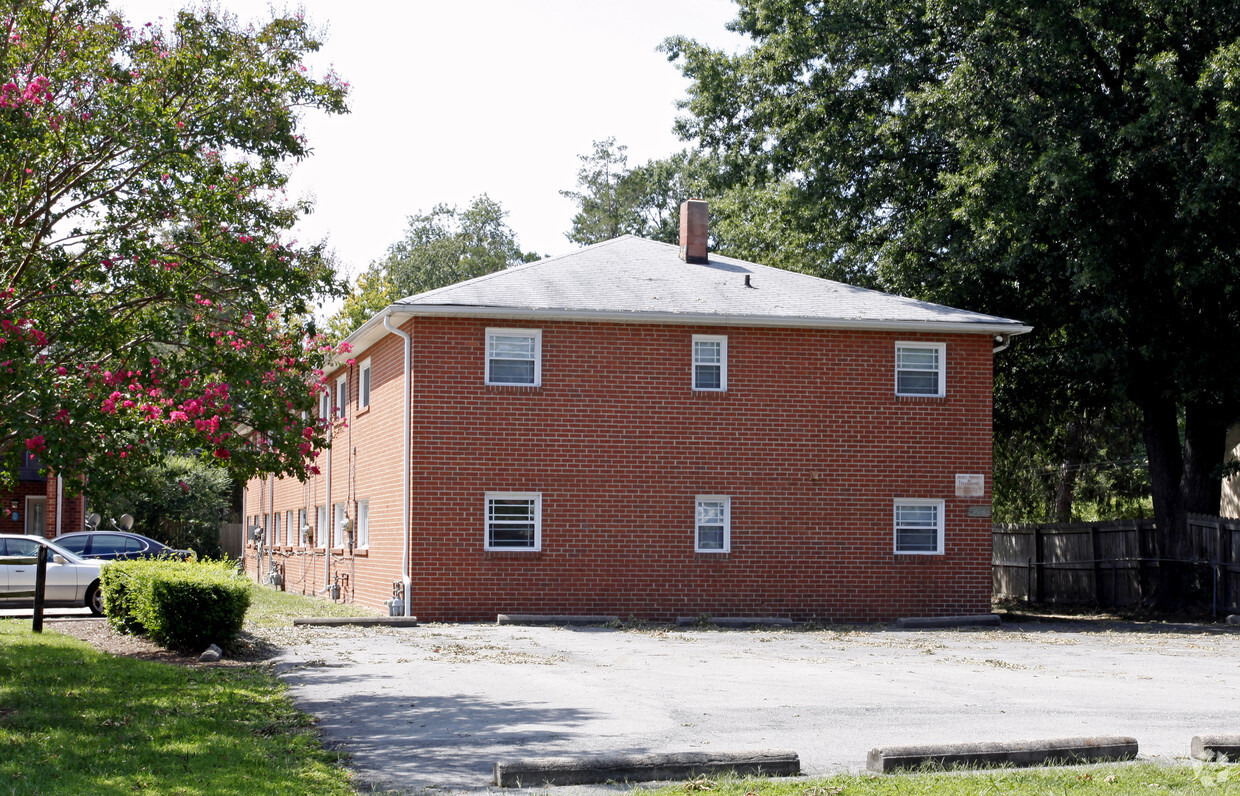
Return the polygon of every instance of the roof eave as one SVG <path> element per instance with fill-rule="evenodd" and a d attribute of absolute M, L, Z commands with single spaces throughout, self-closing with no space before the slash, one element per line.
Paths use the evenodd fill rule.
<path fill-rule="evenodd" d="M 640 311 L 609 311 L 457 305 L 433 305 L 397 304 L 384 311 L 405 317 L 418 316 L 442 316 L 511 319 L 575 321 L 602 321 L 632 323 L 690 324 L 708 326 L 783 327 L 792 328 L 852 329 L 858 330 L 1018 335 L 1031 331 L 1033 327 L 1004 319 L 980 321 L 885 320 L 754 315 L 729 315 L 709 313 L 687 313 Z M 377 322 L 382 329 L 382 313 L 366 325 Z M 367 327 L 363 326 L 355 335 Z"/>

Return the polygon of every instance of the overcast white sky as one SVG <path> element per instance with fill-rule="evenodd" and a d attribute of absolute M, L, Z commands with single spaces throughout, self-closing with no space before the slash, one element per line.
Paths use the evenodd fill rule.
<path fill-rule="evenodd" d="M 305 127 L 315 154 L 294 171 L 293 191 L 316 198 L 316 212 L 303 228 L 303 240 L 328 236 L 344 270 L 355 276 L 403 234 L 407 217 L 441 202 L 463 206 L 483 191 L 502 203 L 523 250 L 555 255 L 575 248 L 565 238 L 575 206 L 557 191 L 574 188 L 579 155 L 590 152 L 592 141 L 610 136 L 627 145 L 631 165 L 673 153 L 685 145 L 670 131 L 687 82 L 655 47 L 667 36 L 683 34 L 735 52 L 745 41 L 723 27 L 736 15 L 732 0 L 365 0 L 304 0 L 301 6 L 310 20 L 326 29 L 326 43 L 314 65 L 321 71 L 331 64 L 352 87 L 349 116 L 308 116 Z M 176 0 L 112 0 L 133 24 L 153 21 L 187 4 Z M 251 0 L 217 0 L 244 21 L 266 17 L 265 5 Z"/>

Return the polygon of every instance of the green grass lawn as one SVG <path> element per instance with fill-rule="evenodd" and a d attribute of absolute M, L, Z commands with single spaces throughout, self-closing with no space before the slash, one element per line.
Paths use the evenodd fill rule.
<path fill-rule="evenodd" d="M 639 796 L 683 796 L 688 793 L 704 796 L 991 796 L 999 794 L 1035 794 L 1080 796 L 1138 794 L 1240 794 L 1240 767 L 1217 765 L 1162 765 L 1146 763 L 1053 768 L 1007 769 L 928 773 L 843 775 L 816 780 L 768 780 L 756 778 L 700 778 L 692 782 L 643 791 Z"/>
<path fill-rule="evenodd" d="M 262 586 L 254 585 L 251 594 L 251 604 L 245 619 L 246 627 L 262 628 L 291 626 L 293 618 L 310 616 L 319 617 L 377 616 L 378 612 L 373 609 L 365 608 L 350 604 L 338 604 L 325 599 L 305 596 Z"/>
<path fill-rule="evenodd" d="M 310 717 L 294 709 L 281 685 L 266 667 L 182 667 L 102 654 L 83 642 L 51 632 L 31 634 L 29 620 L 0 620 L 0 794 L 354 794 L 338 755 L 324 750 Z M 250 620 L 261 626 L 288 624 L 294 615 L 336 615 L 357 609 L 256 587 Z"/>

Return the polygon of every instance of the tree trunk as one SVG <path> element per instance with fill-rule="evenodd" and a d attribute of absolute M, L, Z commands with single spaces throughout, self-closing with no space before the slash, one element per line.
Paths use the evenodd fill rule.
<path fill-rule="evenodd" d="M 1156 584 L 1146 603 L 1164 609 L 1181 608 L 1193 601 L 1194 571 L 1188 562 L 1191 552 L 1187 518 L 1188 513 L 1217 514 L 1221 492 L 1220 479 L 1225 440 L 1227 414 L 1219 406 L 1202 401 L 1189 402 L 1184 412 L 1184 440 L 1180 439 L 1177 407 L 1170 399 L 1148 396 L 1141 404 L 1143 415 L 1143 430 L 1149 462 L 1156 529 L 1158 567 Z"/>
<path fill-rule="evenodd" d="M 1081 422 L 1069 421 L 1067 428 L 1067 439 L 1058 479 L 1053 514 L 1049 521 L 1059 523 L 1068 523 L 1072 521 L 1075 490 L 1083 457 L 1084 437 Z"/>

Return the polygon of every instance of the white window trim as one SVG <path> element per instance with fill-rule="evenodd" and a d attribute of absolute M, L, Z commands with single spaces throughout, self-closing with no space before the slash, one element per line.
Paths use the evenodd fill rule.
<path fill-rule="evenodd" d="M 895 498 L 893 504 L 893 552 L 898 555 L 944 555 L 945 533 L 945 501 L 941 499 L 901 498 Z M 899 549 L 899 527 L 897 523 L 898 509 L 902 506 L 933 506 L 937 508 L 936 549 L 932 551 L 923 551 L 903 550 Z"/>
<path fill-rule="evenodd" d="M 369 499 L 361 499 L 356 501 L 356 516 L 354 526 L 354 542 L 355 548 L 369 548 Z"/>
<path fill-rule="evenodd" d="M 730 553 L 730 536 L 731 502 L 730 496 L 720 495 L 700 495 L 695 497 L 694 514 L 694 540 L 696 553 L 713 554 L 721 554 Z M 703 502 L 722 502 L 724 510 L 723 523 L 723 548 L 702 548 L 701 543 L 701 526 L 699 522 L 698 512 Z"/>
<path fill-rule="evenodd" d="M 490 386 L 527 387 L 541 387 L 542 365 L 541 346 L 542 330 L 530 328 L 485 328 L 484 384 Z M 491 340 L 492 335 L 501 336 L 530 337 L 534 342 L 534 377 L 532 383 L 492 382 L 490 376 L 490 363 L 492 359 Z"/>
<path fill-rule="evenodd" d="M 305 546 L 307 541 L 302 530 L 307 524 L 307 511 L 304 507 L 297 510 L 297 528 L 295 537 L 296 541 L 296 546 Z"/>
<path fill-rule="evenodd" d="M 47 512 L 47 505 L 48 501 L 46 496 L 32 495 L 27 495 L 25 501 L 25 513 L 21 520 L 23 533 L 29 535 L 45 536 L 48 523 Z M 30 526 L 37 512 L 32 507 L 42 505 L 42 513 L 43 527 L 31 531 Z"/>
<path fill-rule="evenodd" d="M 271 544 L 273 547 L 283 545 L 283 540 L 281 537 L 281 512 L 274 512 L 272 519 L 272 540 Z"/>
<path fill-rule="evenodd" d="M 336 380 L 335 406 L 337 414 L 337 419 L 347 419 L 348 415 L 348 407 L 349 395 L 348 386 L 349 378 L 347 373 Z"/>
<path fill-rule="evenodd" d="M 330 528 L 330 511 L 327 505 L 321 504 L 315 506 L 316 516 L 316 543 L 315 547 L 324 548 L 330 540 L 331 529 Z"/>
<path fill-rule="evenodd" d="M 332 391 L 330 386 L 326 386 L 323 390 L 319 397 L 319 418 L 325 421 L 330 419 L 331 412 L 333 404 Z"/>
<path fill-rule="evenodd" d="M 371 401 L 371 397 L 369 393 L 373 390 L 373 372 L 371 364 L 371 359 L 367 358 L 360 363 L 358 370 L 358 380 L 359 384 L 358 395 L 358 409 L 360 410 L 369 408 Z"/>
<path fill-rule="evenodd" d="M 347 517 L 347 506 L 345 502 L 332 503 L 332 533 L 331 544 L 332 548 L 345 548 L 345 539 L 344 522 Z"/>
<path fill-rule="evenodd" d="M 712 392 L 726 392 L 728 385 L 727 371 L 728 355 L 728 339 L 726 335 L 706 335 L 694 334 L 692 338 L 691 363 L 691 382 L 695 391 Z M 720 342 L 720 384 L 719 388 L 711 387 L 699 387 L 696 380 L 698 363 L 696 359 L 696 346 L 697 342 Z"/>
<path fill-rule="evenodd" d="M 946 390 L 946 344 L 905 341 L 896 341 L 893 366 L 894 374 L 894 388 L 896 396 L 907 397 L 944 397 Z M 901 370 L 899 366 L 899 350 L 906 349 L 933 349 L 938 351 L 938 367 L 936 371 L 938 378 L 938 391 L 934 393 L 909 393 L 901 392 L 899 386 L 899 377 Z M 909 371 L 913 372 L 931 372 L 929 371 Z"/>
<path fill-rule="evenodd" d="M 541 551 L 542 495 L 537 492 L 485 492 L 483 523 L 484 539 L 484 550 L 502 552 L 534 552 Z M 509 500 L 507 499 L 527 500 L 532 499 L 534 503 L 534 535 L 533 546 L 527 547 L 499 546 L 492 546 L 490 542 L 490 505 L 493 500 Z"/>

